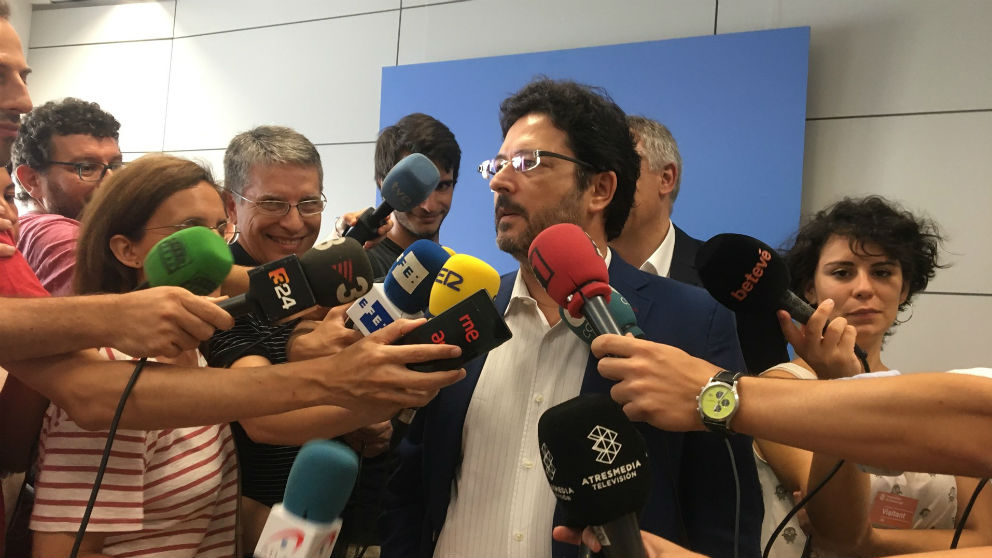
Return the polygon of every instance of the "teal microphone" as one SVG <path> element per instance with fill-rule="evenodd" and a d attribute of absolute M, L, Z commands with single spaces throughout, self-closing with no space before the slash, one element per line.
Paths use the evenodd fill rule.
<path fill-rule="evenodd" d="M 643 338 L 644 333 L 638 325 L 634 312 L 629 302 L 615 289 L 611 287 L 613 292 L 610 301 L 607 306 L 608 310 L 624 335 L 631 332 L 635 337 Z M 559 307 L 559 314 L 568 327 L 581 339 L 589 345 L 597 335 L 585 318 L 573 318 L 563 307 Z"/>
<path fill-rule="evenodd" d="M 207 295 L 215 291 L 228 275 L 233 265 L 233 258 L 229 248 L 223 238 L 207 227 L 195 226 L 175 232 L 154 245 L 145 258 L 144 269 L 146 281 L 141 287 L 174 286 L 182 287 L 198 295 Z"/>

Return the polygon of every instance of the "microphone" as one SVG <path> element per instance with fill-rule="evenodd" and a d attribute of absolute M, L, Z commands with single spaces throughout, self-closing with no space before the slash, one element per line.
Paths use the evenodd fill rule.
<path fill-rule="evenodd" d="M 731 233 L 724 233 L 712 237 L 699 248 L 695 262 L 703 286 L 717 301 L 734 312 L 751 313 L 773 312 L 779 309 L 786 310 L 795 322 L 806 324 L 814 311 L 811 305 L 790 291 L 790 274 L 782 258 L 769 246 L 757 239 L 746 235 Z M 866 352 L 856 344 L 853 351 L 861 362 L 865 372 L 869 371 Z"/>
<path fill-rule="evenodd" d="M 215 291 L 228 275 L 233 265 L 233 257 L 224 239 L 207 227 L 197 226 L 180 230 L 164 238 L 154 245 L 146 256 L 143 267 L 146 280 L 139 288 L 163 286 L 177 286 L 182 287 L 198 295 L 207 295 Z"/>
<path fill-rule="evenodd" d="M 347 314 L 354 327 L 364 335 L 385 327 L 399 318 L 417 318 L 428 304 L 435 278 L 450 256 L 440 245 L 425 239 L 421 239 L 411 244 L 395 262 L 387 273 L 382 284 L 375 284 L 369 292 L 349 307 Z"/>
<path fill-rule="evenodd" d="M 219 306 L 236 317 L 251 314 L 269 323 L 285 322 L 298 316 L 318 305 L 328 307 L 348 303 L 365 294 L 371 286 L 373 276 L 370 262 L 361 245 L 355 240 L 348 238 L 337 238 L 321 242 L 299 257 L 292 254 L 249 270 L 249 287 L 247 292 L 220 302 Z"/>
<path fill-rule="evenodd" d="M 559 305 L 566 308 L 574 318 L 584 316 L 592 327 L 596 336 L 608 333 L 623 334 L 607 307 L 612 294 L 607 267 L 590 237 L 576 224 L 561 223 L 549 227 L 536 236 L 529 249 L 529 261 L 537 279 Z"/>
<path fill-rule="evenodd" d="M 392 211 L 408 212 L 424 201 L 437 186 L 440 180 L 440 174 L 435 164 L 427 157 L 419 153 L 414 153 L 403 158 L 386 174 L 381 186 L 382 202 L 374 211 L 371 207 L 360 215 L 356 223 L 345 233 L 345 237 L 352 238 L 362 244 L 376 237 L 376 230 L 381 226 Z"/>
<path fill-rule="evenodd" d="M 340 515 L 353 490 L 358 471 L 358 456 L 349 448 L 340 442 L 325 440 L 313 440 L 303 445 L 293 462 L 287 481 L 283 502 L 273 506 L 259 538 L 254 553 L 255 558 L 306 558 L 330 556 L 342 525 Z"/>
<path fill-rule="evenodd" d="M 608 557 L 646 557 L 640 532 L 637 516 L 646 504 L 650 490 L 650 466 L 645 442 L 641 434 L 623 413 L 621 407 L 606 394 L 583 394 L 550 408 L 541 415 L 538 425 L 538 437 L 544 470 L 551 488 L 563 510 L 566 524 L 578 528 L 590 525 L 602 547 L 602 553 Z"/>
<path fill-rule="evenodd" d="M 437 274 L 430 292 L 428 310 L 431 315 L 437 316 L 443 313 L 456 304 L 479 290 L 485 290 L 491 299 L 495 297 L 498 292 L 500 284 L 500 277 L 498 272 L 490 265 L 478 258 L 465 254 L 454 254 L 444 263 L 443 267 Z"/>
<path fill-rule="evenodd" d="M 485 289 L 480 289 L 435 317 L 398 339 L 394 344 L 398 345 L 415 344 L 447 344 L 458 345 L 463 350 L 459 357 L 407 364 L 408 368 L 418 371 L 428 371 L 451 370 L 460 368 L 467 362 L 497 347 L 513 336 L 488 293 Z"/>
<path fill-rule="evenodd" d="M 611 287 L 612 293 L 608 307 L 608 311 L 617 323 L 623 335 L 631 333 L 638 338 L 644 338 L 645 334 L 637 324 L 636 317 L 630 304 L 617 290 Z M 591 344 L 596 335 L 592 327 L 585 318 L 574 318 L 563 308 L 559 307 L 559 315 L 568 327 L 581 339 L 587 344 Z"/>

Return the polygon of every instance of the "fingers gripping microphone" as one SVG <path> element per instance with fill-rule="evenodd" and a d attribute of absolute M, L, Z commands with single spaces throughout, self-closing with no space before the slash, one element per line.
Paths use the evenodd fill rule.
<path fill-rule="evenodd" d="M 429 298 L 428 309 L 431 315 L 438 316 L 459 302 L 478 291 L 484 289 L 492 300 L 499 291 L 500 279 L 499 273 L 491 266 L 482 260 L 466 254 L 455 254 L 446 261 L 443 267 L 437 274 Z"/>
<path fill-rule="evenodd" d="M 350 302 L 367 293 L 372 283 L 372 268 L 367 256 L 359 243 L 352 238 L 331 239 L 316 245 L 300 257 L 290 255 L 249 270 L 249 287 L 247 293 L 222 301 L 219 305 L 236 317 L 241 315 L 252 314 L 269 323 L 283 322 L 297 316 L 318 305 L 330 307 Z"/>
<path fill-rule="evenodd" d="M 604 394 L 584 394 L 548 409 L 539 419 L 538 436 L 544 469 L 550 485 L 564 512 L 567 525 L 579 528 L 590 525 L 603 547 L 602 553 L 608 557 L 645 557 L 646 553 L 641 539 L 637 516 L 646 504 L 650 488 L 650 468 L 645 441 L 640 433 L 623 413 L 620 406 Z"/>
<path fill-rule="evenodd" d="M 370 292 L 358 300 L 348 309 L 347 313 L 355 328 L 365 335 L 385 327 L 397 319 L 419 317 L 421 312 L 427 307 L 435 278 L 450 256 L 439 244 L 423 239 L 415 242 L 396 260 L 386 275 L 383 284 L 375 284 Z"/>
<path fill-rule="evenodd" d="M 612 294 L 607 266 L 589 237 L 578 225 L 562 223 L 547 228 L 536 236 L 529 249 L 529 261 L 538 280 L 556 302 L 576 318 L 585 316 L 597 336 L 608 333 L 622 334 L 621 330 L 609 312 L 608 305 Z"/>
<path fill-rule="evenodd" d="M 381 187 L 383 202 L 373 211 L 370 207 L 359 217 L 357 223 L 346 232 L 345 236 L 357 240 L 361 245 L 377 236 L 376 230 L 381 226 L 392 211 L 406 212 L 411 210 L 424 201 L 437 186 L 440 180 L 439 170 L 428 157 L 418 153 L 414 153 L 405 157 L 390 170 L 383 180 Z"/>
<path fill-rule="evenodd" d="M 358 457 L 350 448 L 336 441 L 315 440 L 303 445 L 292 465 L 286 486 L 283 502 L 273 506 L 260 536 L 253 555 L 257 558 L 321 558 L 330 556 L 342 525 L 340 517 L 354 486 L 358 470 Z"/>
<path fill-rule="evenodd" d="M 143 267 L 146 278 L 147 286 L 177 286 L 182 287 L 198 295 L 208 295 L 218 288 L 231 270 L 233 263 L 233 258 L 225 240 L 209 228 L 197 226 L 177 231 L 155 244 L 146 256 Z"/>
<path fill-rule="evenodd" d="M 772 248 L 755 238 L 743 234 L 725 233 L 713 237 L 702 245 L 697 253 L 695 264 L 704 287 L 718 302 L 736 313 L 768 313 L 781 309 L 786 310 L 795 321 L 806 325 L 814 310 L 808 303 L 797 296 L 789 289 L 790 275 L 787 266 Z M 868 373 L 867 356 L 863 349 L 855 345 L 854 352 Z"/>
<path fill-rule="evenodd" d="M 612 293 L 608 307 L 609 312 L 616 322 L 623 335 L 630 333 L 639 338 L 644 338 L 644 333 L 638 325 L 633 309 L 628 301 L 617 291 L 611 287 Z M 564 323 L 581 339 L 589 345 L 595 339 L 596 335 L 592 327 L 585 318 L 574 318 L 563 308 L 559 307 L 559 314 Z"/>

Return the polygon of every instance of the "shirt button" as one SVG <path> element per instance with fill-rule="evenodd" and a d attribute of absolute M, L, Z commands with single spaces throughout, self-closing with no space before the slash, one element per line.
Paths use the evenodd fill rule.
<path fill-rule="evenodd" d="M 534 466 L 534 462 L 529 459 L 523 459 L 522 464 L 523 468 L 528 469 L 532 469 Z"/>
<path fill-rule="evenodd" d="M 538 404 L 542 403 L 544 399 L 543 396 L 544 395 L 538 394 L 534 397 L 534 402 Z"/>
<path fill-rule="evenodd" d="M 513 536 L 513 537 L 517 542 L 521 542 L 524 538 L 524 534 L 521 532 L 515 532 Z"/>

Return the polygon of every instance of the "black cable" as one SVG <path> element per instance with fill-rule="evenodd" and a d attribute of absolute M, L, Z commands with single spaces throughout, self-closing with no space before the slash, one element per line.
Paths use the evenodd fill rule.
<path fill-rule="evenodd" d="M 806 541 L 801 554 L 801 558 L 809 558 L 812 550 L 813 533 L 809 533 L 806 537 Z"/>
<path fill-rule="evenodd" d="M 733 558 L 739 558 L 739 544 L 741 513 L 741 494 L 740 481 L 733 449 L 728 438 L 723 438 L 729 454 L 735 487 L 735 511 L 734 534 L 734 545 Z"/>
<path fill-rule="evenodd" d="M 950 549 L 956 549 L 965 524 L 970 513 L 981 491 L 989 480 L 989 476 L 985 478 L 981 479 L 973 492 L 964 510 L 954 533 Z"/>
<path fill-rule="evenodd" d="M 772 546 L 778 536 L 791 518 L 803 508 L 807 502 L 813 498 L 840 469 L 846 460 L 840 459 L 827 475 L 805 496 L 792 508 L 771 534 L 762 554 L 762 558 L 768 558 Z"/>
<path fill-rule="evenodd" d="M 855 344 L 854 347 L 854 352 L 862 367 L 864 373 L 870 373 L 870 368 L 869 364 L 867 360 L 867 354 L 862 348 Z"/>
<path fill-rule="evenodd" d="M 69 558 L 76 558 L 91 514 L 97 498 L 102 481 L 109 459 L 114 439 L 126 401 L 147 360 L 146 356 L 138 361 L 126 386 L 123 391 L 108 431 L 107 439 L 90 497 L 81 520 Z"/>

